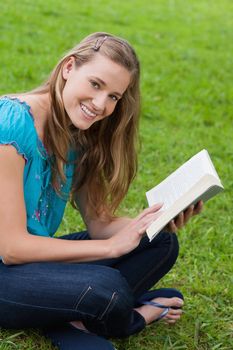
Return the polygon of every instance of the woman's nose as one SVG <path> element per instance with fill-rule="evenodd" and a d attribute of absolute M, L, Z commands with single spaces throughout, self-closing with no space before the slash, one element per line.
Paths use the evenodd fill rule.
<path fill-rule="evenodd" d="M 95 96 L 92 100 L 93 105 L 96 110 L 99 110 L 103 112 L 106 106 L 107 98 L 105 94 L 99 94 Z"/>

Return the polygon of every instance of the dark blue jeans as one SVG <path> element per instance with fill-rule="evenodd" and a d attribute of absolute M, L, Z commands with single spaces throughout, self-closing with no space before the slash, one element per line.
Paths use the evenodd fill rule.
<path fill-rule="evenodd" d="M 85 263 L 35 263 L 7 266 L 0 262 L 0 277 L 1 281 L 0 296 L 0 326 L 6 328 L 21 328 L 34 327 L 46 329 L 53 327 L 61 327 L 69 322 L 76 320 L 81 320 L 89 331 L 98 335 L 106 337 L 124 337 L 138 332 L 145 327 L 145 322 L 142 316 L 133 309 L 137 298 L 157 283 L 171 268 L 175 262 L 178 255 L 178 242 L 175 234 L 162 232 L 150 243 L 147 238 L 143 238 L 139 246 L 132 252 L 119 258 Z M 68 239 L 73 240 L 82 239 L 89 239 L 87 231 L 64 236 L 56 239 Z"/>

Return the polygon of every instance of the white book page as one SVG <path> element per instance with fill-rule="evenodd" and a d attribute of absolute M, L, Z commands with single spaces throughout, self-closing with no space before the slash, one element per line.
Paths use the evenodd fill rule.
<path fill-rule="evenodd" d="M 211 174 L 218 177 L 207 151 L 203 150 L 190 159 L 174 172 L 158 185 L 146 193 L 147 199 L 150 206 L 156 203 L 162 202 L 164 204 L 161 210 L 165 210 L 169 208 L 178 198 L 184 194 L 194 185 L 206 174 Z"/>

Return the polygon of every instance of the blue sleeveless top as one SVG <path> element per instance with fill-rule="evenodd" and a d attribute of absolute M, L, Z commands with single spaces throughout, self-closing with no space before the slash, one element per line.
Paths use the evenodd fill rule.
<path fill-rule="evenodd" d="M 60 185 L 62 196 L 58 195 L 53 188 L 51 182 L 51 167 L 50 162 L 52 158 L 47 152 L 37 133 L 34 123 L 34 119 L 30 112 L 30 107 L 24 102 L 22 102 L 15 98 L 8 97 L 0 98 L 0 144 L 14 146 L 19 154 L 23 156 L 25 160 L 24 177 L 24 195 L 27 218 L 27 229 L 29 233 L 42 236 L 53 236 L 58 228 L 63 216 L 66 204 L 69 197 L 74 169 L 74 165 L 72 162 L 76 157 L 76 153 L 73 151 L 69 153 L 68 158 L 69 163 L 65 166 L 66 182 Z"/>

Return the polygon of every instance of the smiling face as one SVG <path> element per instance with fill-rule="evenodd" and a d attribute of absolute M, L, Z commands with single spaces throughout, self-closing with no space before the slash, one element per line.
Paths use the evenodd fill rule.
<path fill-rule="evenodd" d="M 98 52 L 92 60 L 78 67 L 76 66 L 74 57 L 70 58 L 63 68 L 63 77 L 66 81 L 62 95 L 65 109 L 71 121 L 75 127 L 84 130 L 88 129 L 92 124 L 109 116 L 113 113 L 117 103 L 122 97 L 130 82 L 131 75 L 129 71 L 125 68 L 100 54 Z"/>

